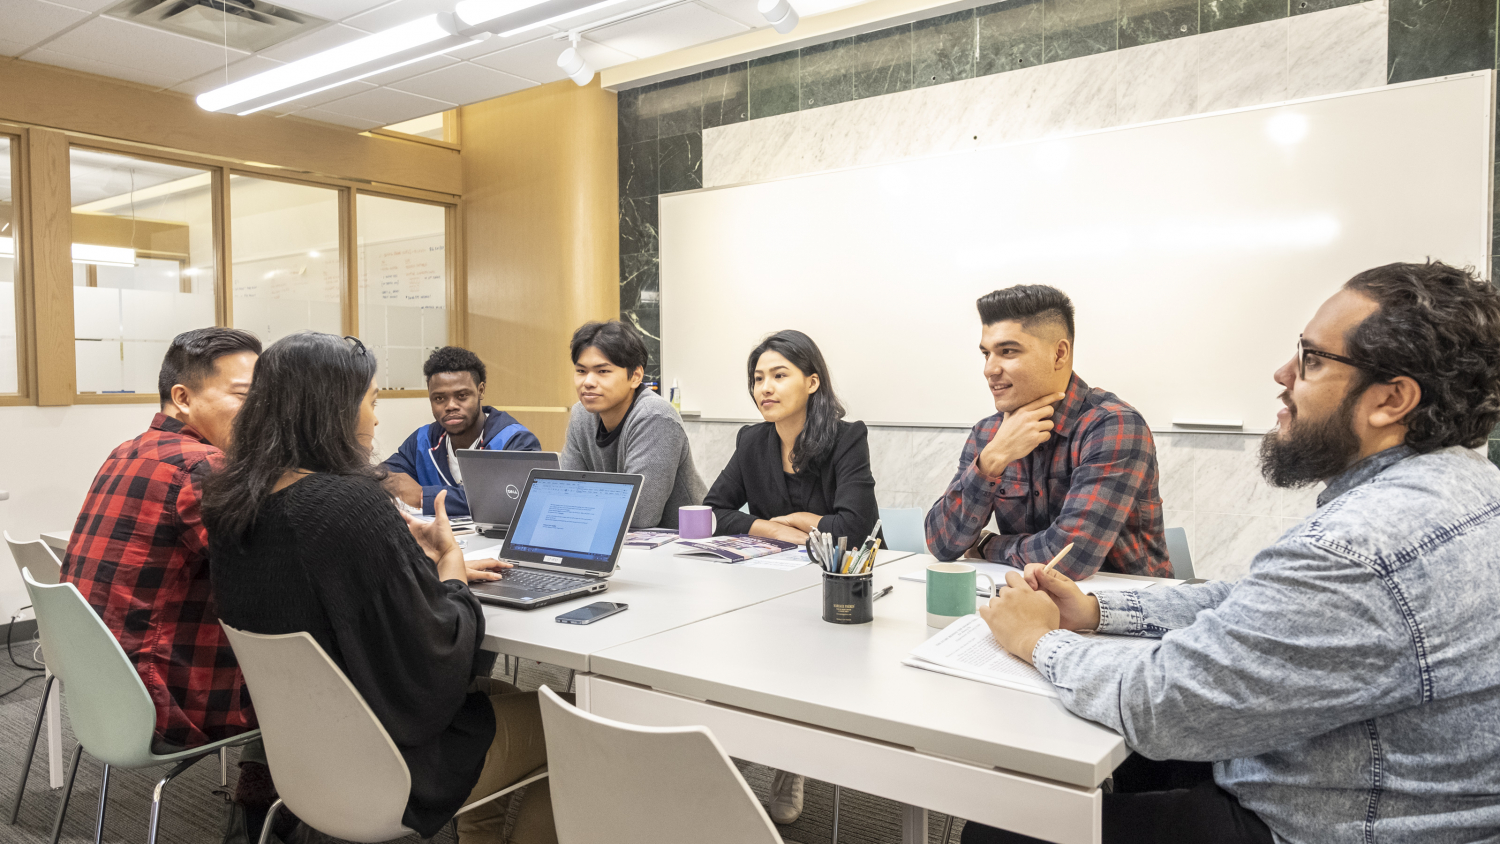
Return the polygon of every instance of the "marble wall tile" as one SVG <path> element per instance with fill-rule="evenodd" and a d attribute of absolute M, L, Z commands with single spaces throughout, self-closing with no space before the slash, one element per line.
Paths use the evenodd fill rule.
<path fill-rule="evenodd" d="M 657 256 L 647 253 L 637 253 L 621 257 L 620 303 L 622 311 L 632 311 L 642 309 L 658 309 L 660 301 L 659 274 L 659 264 Z"/>
<path fill-rule="evenodd" d="M 1258 438 L 1238 435 L 1222 435 L 1206 440 L 1195 449 L 1194 508 L 1199 514 L 1216 513 L 1263 516 L 1276 516 L 1281 493 L 1261 478 L 1258 465 Z"/>
<path fill-rule="evenodd" d="M 1387 82 L 1396 83 L 1495 67 L 1497 0 L 1391 0 L 1390 15 Z"/>
<path fill-rule="evenodd" d="M 800 99 L 800 58 L 797 50 L 752 60 L 747 65 L 747 82 L 749 119 L 754 120 L 798 111 Z"/>
<path fill-rule="evenodd" d="M 1194 0 L 1120 0 L 1118 31 L 1118 47 L 1123 50 L 1128 48 L 1196 35 L 1199 30 L 1199 4 Z"/>
<path fill-rule="evenodd" d="M 1291 0 L 1290 12 L 1292 16 L 1322 11 L 1361 2 L 1363 0 Z"/>
<path fill-rule="evenodd" d="M 741 183 L 769 178 L 771 173 L 778 173 L 789 140 L 796 131 L 801 112 L 791 112 L 753 121 L 708 129 L 703 133 L 704 185 L 709 187 Z"/>
<path fill-rule="evenodd" d="M 976 50 L 976 24 L 974 10 L 970 9 L 917 22 L 911 25 L 912 75 L 912 88 L 918 88 L 972 78 L 975 74 Z"/>
<path fill-rule="evenodd" d="M 672 137 L 663 137 L 658 142 L 658 175 L 659 193 L 665 193 L 702 188 L 702 135 L 699 131 Z"/>
<path fill-rule="evenodd" d="M 617 120 L 618 134 L 617 143 L 622 146 L 657 139 L 657 118 L 654 112 L 649 113 L 642 109 L 642 100 L 655 86 L 650 85 L 619 92 L 617 99 Z"/>
<path fill-rule="evenodd" d="M 621 198 L 620 203 L 620 255 L 626 255 L 641 252 L 649 252 L 654 253 L 658 251 L 658 199 L 655 195 L 632 198 Z"/>
<path fill-rule="evenodd" d="M 852 99 L 858 99 L 891 94 L 908 90 L 912 87 L 912 41 L 910 24 L 855 36 L 852 40 Z"/>
<path fill-rule="evenodd" d="M 703 73 L 703 89 L 702 122 L 705 129 L 743 122 L 749 119 L 747 76 L 747 64 L 743 62 Z"/>
<path fill-rule="evenodd" d="M 1004 0 L 1004 2 L 979 7 L 974 10 L 976 22 L 976 76 L 1000 73 L 1043 64 L 1044 48 L 1044 0 Z"/>
<path fill-rule="evenodd" d="M 1288 47 L 1289 97 L 1294 99 L 1382 86 L 1385 82 L 1388 18 L 1388 0 L 1371 1 L 1294 17 L 1288 20 Z"/>
<path fill-rule="evenodd" d="M 1202 0 L 1200 11 L 1200 29 L 1205 32 L 1225 30 L 1286 17 L 1290 14 L 1289 0 Z"/>
<path fill-rule="evenodd" d="M 1043 25 L 1044 33 L 1043 62 L 1050 63 L 1111 51 L 1117 48 L 1120 10 L 1120 0 L 1043 0 Z"/>
<path fill-rule="evenodd" d="M 1299 489 L 1282 489 L 1278 509 L 1278 514 L 1281 518 L 1301 521 L 1314 513 L 1317 509 L 1317 497 L 1326 488 L 1326 484 L 1316 483 Z"/>
<path fill-rule="evenodd" d="M 1491 462 L 1500 467 L 1500 439 L 1490 439 L 1488 442 L 1487 454 Z"/>
<path fill-rule="evenodd" d="M 1288 25 L 1285 19 L 1203 34 L 1199 39 L 1199 73 L 1197 108 L 1200 113 L 1286 100 L 1289 85 L 1287 60 Z"/>
<path fill-rule="evenodd" d="M 1117 120 L 1121 125 L 1159 120 L 1192 114 L 1197 111 L 1198 67 L 1199 44 L 1197 39 L 1182 39 L 1120 50 L 1118 54 Z"/>
<path fill-rule="evenodd" d="M 1118 70 L 1118 52 L 1111 52 L 972 80 L 977 96 L 961 119 L 970 134 L 979 136 L 978 146 L 985 146 L 1071 133 L 1115 125 L 1117 112 L 1116 89 Z"/>
<path fill-rule="evenodd" d="M 656 113 L 658 123 L 657 136 L 661 138 L 702 131 L 703 126 L 702 113 L 703 96 L 702 75 L 695 73 L 656 84 L 642 99 L 642 110 Z"/>
<path fill-rule="evenodd" d="M 619 195 L 623 198 L 636 198 L 656 195 L 658 191 L 657 166 L 657 140 L 651 140 L 620 146 L 619 151 Z"/>
<path fill-rule="evenodd" d="M 1185 435 L 1157 434 L 1155 438 L 1159 478 L 1158 489 L 1165 509 L 1180 511 L 1193 511 L 1195 507 L 1194 487 L 1197 451 L 1181 439 Z"/>
<path fill-rule="evenodd" d="M 729 461 L 735 449 L 737 433 L 743 425 L 738 423 L 703 422 L 691 417 L 684 417 L 683 424 L 693 456 L 695 466 L 706 485 L 711 487 L 723 468 Z"/>
<path fill-rule="evenodd" d="M 1234 580 L 1246 574 L 1255 555 L 1276 540 L 1283 532 L 1280 519 L 1272 516 L 1249 516 L 1198 512 L 1194 517 L 1195 539 L 1193 547 L 1195 576 L 1210 579 Z"/>
<path fill-rule="evenodd" d="M 846 38 L 800 49 L 800 110 L 819 108 L 853 100 L 852 67 L 854 63 L 853 38 Z"/>

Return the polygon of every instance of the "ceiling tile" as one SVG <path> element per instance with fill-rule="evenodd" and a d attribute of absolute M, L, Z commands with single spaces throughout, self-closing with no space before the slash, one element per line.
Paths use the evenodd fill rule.
<path fill-rule="evenodd" d="M 440 55 L 427 58 L 423 60 L 366 77 L 362 80 L 379 86 L 389 86 L 395 83 L 460 63 L 458 60 L 445 55 Z"/>
<path fill-rule="evenodd" d="M 0 55 L 7 56 L 14 56 L 25 50 L 30 48 L 31 44 L 26 44 L 0 39 Z"/>
<path fill-rule="evenodd" d="M 557 65 L 557 59 L 567 45 L 566 41 L 557 40 L 549 37 L 508 49 L 485 55 L 475 59 L 475 63 L 540 83 L 546 83 L 567 78 Z M 583 51 L 587 60 L 597 69 L 609 67 L 632 60 L 631 56 L 605 46 L 595 44 L 584 38 Z"/>
<path fill-rule="evenodd" d="M 757 10 L 757 0 L 695 0 L 700 4 L 751 28 L 760 28 L 768 25 L 767 21 Z M 793 6 L 801 12 L 801 2 L 793 2 Z"/>
<path fill-rule="evenodd" d="M 534 82 L 471 63 L 460 63 L 455 65 L 410 79 L 392 84 L 392 88 L 464 105 L 494 98 L 533 86 Z"/>
<path fill-rule="evenodd" d="M 347 18 L 370 10 L 390 1 L 388 0 L 294 0 L 284 6 L 333 21 L 341 21 Z"/>
<path fill-rule="evenodd" d="M 20 43 L 30 46 L 58 33 L 88 16 L 86 12 L 36 0 L 0 0 L 0 21 L 4 21 L 4 36 L 6 41 Z"/>
<path fill-rule="evenodd" d="M 452 11 L 459 0 L 381 0 L 381 4 L 372 6 L 369 10 L 344 20 L 348 24 L 372 32 L 378 32 L 435 13 Z"/>
<path fill-rule="evenodd" d="M 224 66 L 226 51 L 224 47 L 107 17 L 97 17 L 45 44 L 48 51 L 137 70 L 170 79 L 173 84 Z M 226 56 L 231 63 L 245 57 L 246 53 L 230 48 Z"/>
<path fill-rule="evenodd" d="M 589 39 L 637 57 L 652 56 L 746 32 L 750 28 L 716 12 L 691 3 L 657 11 L 645 16 L 589 31 L 586 35 Z"/>
<path fill-rule="evenodd" d="M 31 51 L 25 55 L 26 60 L 139 83 L 161 88 L 165 88 L 177 82 L 176 78 L 168 77 L 135 68 L 126 68 L 86 58 L 41 49 Z"/>
<path fill-rule="evenodd" d="M 250 56 L 234 63 L 229 67 L 227 82 L 224 70 L 221 67 L 173 86 L 172 90 L 195 96 L 203 93 L 263 72 L 278 66 L 283 63 L 257 56 Z"/>
<path fill-rule="evenodd" d="M 497 35 L 482 41 L 478 41 L 445 54 L 461 60 L 473 60 L 477 57 L 546 38 L 559 31 L 551 27 L 540 28 L 506 38 L 502 38 Z"/>
<path fill-rule="evenodd" d="M 290 62 L 364 37 L 370 33 L 340 24 L 333 24 L 283 43 L 261 50 L 256 55 L 281 61 Z"/>
<path fill-rule="evenodd" d="M 345 98 L 364 91 L 374 90 L 376 86 L 363 81 L 355 81 L 324 91 L 308 95 L 288 102 L 278 107 L 274 107 L 266 110 L 271 113 L 293 113 L 306 109 L 319 107 L 329 102 Z"/>
<path fill-rule="evenodd" d="M 56 5 L 60 5 L 90 13 L 96 12 L 106 8 L 119 0 L 48 0 Z"/>
<path fill-rule="evenodd" d="M 310 120 L 347 127 L 363 131 L 380 127 L 387 124 L 381 122 L 329 112 L 316 108 L 312 108 L 296 112 L 288 117 Z"/>
<path fill-rule="evenodd" d="M 446 110 L 453 107 L 452 103 L 387 88 L 377 88 L 322 105 L 319 110 L 370 120 L 378 121 L 382 126 Z"/>

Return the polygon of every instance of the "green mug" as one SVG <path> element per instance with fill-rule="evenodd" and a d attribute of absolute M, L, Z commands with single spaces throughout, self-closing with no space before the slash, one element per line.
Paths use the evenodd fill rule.
<path fill-rule="evenodd" d="M 978 573 L 974 566 L 962 563 L 938 563 L 926 567 L 926 594 L 927 626 L 937 628 L 944 628 L 960 618 L 976 612 L 977 578 L 982 577 L 989 585 L 989 598 L 994 596 L 996 589 L 994 581 L 990 576 Z"/>

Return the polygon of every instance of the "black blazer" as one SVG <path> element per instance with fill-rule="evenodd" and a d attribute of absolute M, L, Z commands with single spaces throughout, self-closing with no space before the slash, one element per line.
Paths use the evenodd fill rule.
<path fill-rule="evenodd" d="M 738 433 L 736 450 L 703 501 L 715 509 L 717 535 L 747 534 L 756 519 L 767 519 L 795 512 L 782 467 L 781 442 L 773 423 L 768 422 L 744 427 Z M 839 421 L 837 442 L 831 453 L 802 472 L 813 480 L 807 511 L 823 514 L 818 529 L 835 537 L 847 537 L 853 549 L 869 535 L 879 517 L 865 423 Z M 748 502 L 749 514 L 738 510 Z"/>

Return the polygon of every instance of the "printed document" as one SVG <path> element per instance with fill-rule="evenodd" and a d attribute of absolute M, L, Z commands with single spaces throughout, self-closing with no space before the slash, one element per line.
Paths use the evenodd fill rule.
<path fill-rule="evenodd" d="M 997 643 L 988 627 L 977 614 L 959 619 L 912 651 L 902 664 L 935 672 L 1052 697 L 1059 697 L 1056 688 L 1028 663 L 1008 653 Z"/>

